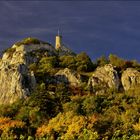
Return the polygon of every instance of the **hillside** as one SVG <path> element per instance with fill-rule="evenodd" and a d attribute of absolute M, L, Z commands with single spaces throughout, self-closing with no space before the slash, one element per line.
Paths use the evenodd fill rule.
<path fill-rule="evenodd" d="M 1 139 L 19 139 L 24 140 L 28 139 L 32 140 L 36 139 L 41 140 L 45 139 L 52 140 L 128 140 L 140 140 L 140 81 L 140 64 L 132 59 L 132 61 L 124 60 L 112 54 L 107 58 L 103 57 L 98 58 L 94 63 L 84 51 L 77 55 L 67 48 L 63 47 L 57 50 L 49 43 L 33 38 L 28 38 L 16 43 L 10 48 L 5 51 L 0 61 L 0 135 Z"/>

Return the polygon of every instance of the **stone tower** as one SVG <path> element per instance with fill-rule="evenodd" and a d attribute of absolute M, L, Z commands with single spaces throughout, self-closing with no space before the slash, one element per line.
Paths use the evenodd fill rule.
<path fill-rule="evenodd" d="M 63 36 L 59 35 L 59 29 L 58 31 L 58 35 L 56 36 L 55 47 L 56 50 L 60 48 L 61 48 L 62 42 L 62 37 Z"/>

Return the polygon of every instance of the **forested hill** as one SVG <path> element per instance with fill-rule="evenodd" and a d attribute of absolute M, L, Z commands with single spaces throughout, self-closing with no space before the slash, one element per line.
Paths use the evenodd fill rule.
<path fill-rule="evenodd" d="M 140 64 L 134 60 L 130 61 L 122 59 L 115 55 L 110 54 L 108 58 L 102 56 L 93 63 L 88 55 L 84 52 L 77 54 L 67 49 L 61 49 L 57 50 L 49 43 L 33 38 L 28 38 L 16 43 L 12 47 L 7 49 L 0 60 L 0 139 L 35 140 L 33 139 L 41 140 L 45 139 L 52 140 L 140 140 Z"/>

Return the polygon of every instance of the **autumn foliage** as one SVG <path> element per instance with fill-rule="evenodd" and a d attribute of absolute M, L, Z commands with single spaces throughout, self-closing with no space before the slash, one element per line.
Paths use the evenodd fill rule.
<path fill-rule="evenodd" d="M 19 137 L 18 133 L 21 131 L 23 131 L 25 127 L 25 123 L 21 121 L 17 120 L 12 120 L 11 118 L 1 117 L 0 118 L 0 133 L 1 137 L 7 139 L 5 138 L 9 139 L 7 138 L 13 138 L 14 139 Z"/>
<path fill-rule="evenodd" d="M 116 69 L 120 76 L 125 69 L 130 66 L 135 68 L 138 70 L 140 69 L 140 65 L 136 62 L 128 61 L 121 59 L 114 55 L 110 55 L 108 59 L 104 57 L 99 58 L 94 64 L 84 52 L 75 56 L 71 56 L 49 57 L 46 56 L 47 52 L 42 56 L 42 51 L 37 53 L 40 59 L 38 63 L 34 63 L 29 66 L 29 70 L 34 71 L 37 83 L 36 88 L 26 100 L 20 100 L 12 104 L 8 105 L 0 105 L 0 140 L 140 140 L 140 88 L 139 86 L 132 90 L 124 91 L 121 87 L 118 91 L 111 89 L 107 89 L 105 87 L 105 92 L 102 94 L 96 94 L 91 92 L 87 87 L 88 80 L 90 76 L 97 66 L 102 66 L 108 63 L 110 63 L 115 66 Z M 54 74 L 60 69 L 62 69 L 66 67 L 75 70 L 81 74 L 84 78 L 83 82 L 80 87 L 73 87 L 64 83 L 59 83 L 52 81 Z"/>

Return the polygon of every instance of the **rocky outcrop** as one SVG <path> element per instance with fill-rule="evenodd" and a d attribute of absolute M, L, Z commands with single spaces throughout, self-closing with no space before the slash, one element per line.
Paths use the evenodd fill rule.
<path fill-rule="evenodd" d="M 109 88 L 118 89 L 119 87 L 120 82 L 117 72 L 113 67 L 111 64 L 108 64 L 102 67 L 97 68 L 95 72 L 93 73 L 88 82 L 88 87 L 93 91 L 99 90 L 103 90 L 107 88 Z"/>
<path fill-rule="evenodd" d="M 37 61 L 37 58 L 33 56 L 31 56 L 30 52 L 31 52 L 42 49 L 48 50 L 51 53 L 55 53 L 55 51 L 53 47 L 47 44 L 31 44 L 25 45 L 22 44 L 18 45 L 14 45 L 5 52 L 1 60 L 0 61 L 0 104 L 6 104 L 15 102 L 16 100 L 26 98 L 29 94 L 30 96 L 31 91 L 35 88 L 36 82 L 34 75 L 34 73 L 29 71 L 28 69 L 28 65 L 32 63 Z"/>
<path fill-rule="evenodd" d="M 63 69 L 65 70 L 60 70 L 55 74 L 56 82 L 58 83 L 62 83 L 60 82 L 74 86 L 80 86 L 81 82 L 81 78 L 80 74 L 76 73 L 76 72 L 71 70 L 67 68 Z"/>
<path fill-rule="evenodd" d="M 48 55 L 54 54 L 56 53 L 55 49 L 51 46 L 49 46 L 46 44 L 31 44 L 29 45 L 19 45 L 21 46 L 14 45 L 5 52 L 2 58 L 2 61 L 7 63 L 11 65 L 12 64 L 24 64 L 29 65 L 29 64 L 37 61 L 37 58 L 32 56 L 31 54 L 33 51 L 42 50 L 49 50 L 47 51 L 51 54 Z"/>
<path fill-rule="evenodd" d="M 24 65 L 6 65 L 6 64 L 1 67 L 0 70 L 0 104 L 8 103 L 12 103 L 16 101 L 18 99 L 25 98 L 30 94 L 31 88 L 32 90 L 35 86 L 35 80 L 34 75 L 28 72 L 27 67 Z"/>
<path fill-rule="evenodd" d="M 133 88 L 139 85 L 140 85 L 140 72 L 135 69 L 131 68 L 127 68 L 122 74 L 121 80 L 124 90 L 130 90 L 128 89 Z"/>

